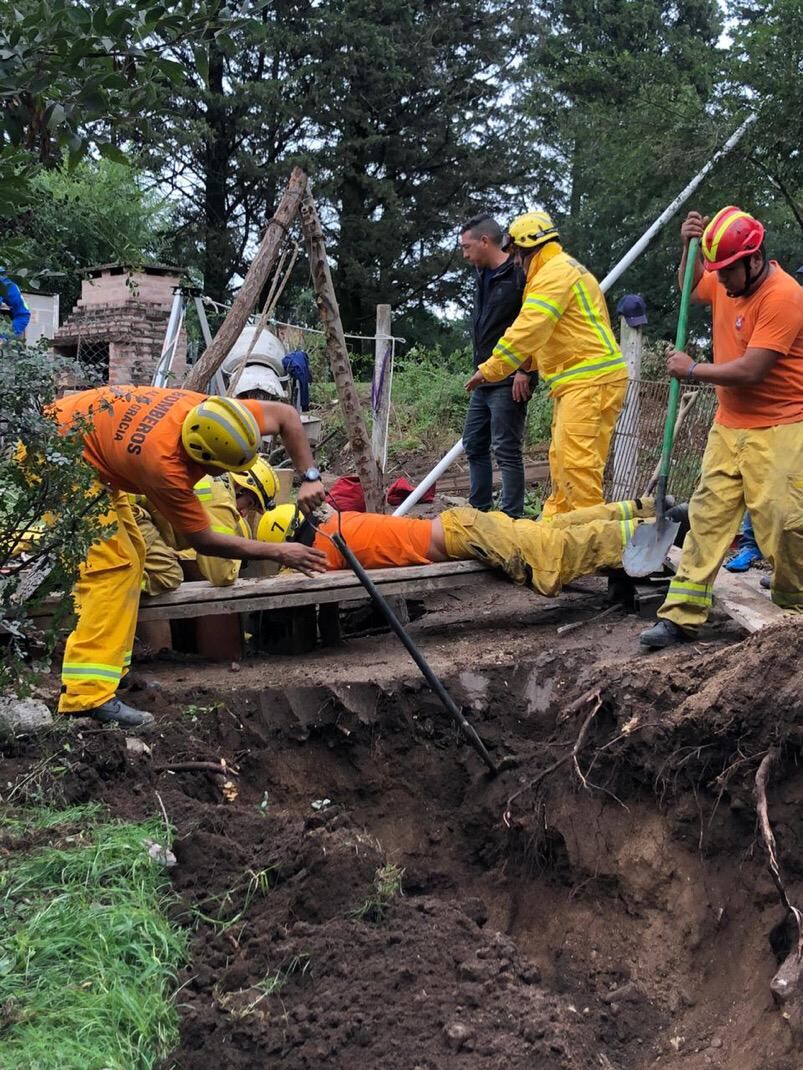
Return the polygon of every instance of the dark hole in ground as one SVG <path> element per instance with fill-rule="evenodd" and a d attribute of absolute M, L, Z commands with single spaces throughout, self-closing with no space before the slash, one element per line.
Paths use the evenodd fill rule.
<path fill-rule="evenodd" d="M 389 693 L 369 684 L 232 693 L 175 692 L 156 707 L 160 731 L 150 739 L 151 754 L 132 754 L 118 732 L 72 738 L 63 774 L 48 782 L 45 771 L 31 786 L 73 802 L 99 797 L 125 818 L 154 813 L 157 790 L 177 830 L 174 916 L 193 927 L 192 960 L 181 980 L 182 1040 L 170 1064 L 185 1070 L 235 1070 L 240 1067 L 507 1068 L 634 1070 L 680 1066 L 687 1070 L 792 1070 L 798 1066 L 796 1003 L 785 1020 L 773 1005 L 768 984 L 789 947 L 789 930 L 754 835 L 753 777 L 768 745 L 780 747 L 770 807 L 787 873 L 801 872 L 803 845 L 798 819 L 803 780 L 797 769 L 800 704 L 796 669 L 803 647 L 798 632 L 779 630 L 710 657 L 694 655 L 671 676 L 647 659 L 598 672 L 579 650 L 561 660 L 545 655 L 515 669 L 471 668 L 448 682 L 495 755 L 517 753 L 519 767 L 492 781 L 416 680 Z M 234 764 L 236 797 L 225 803 L 223 778 L 199 772 L 155 772 L 155 766 L 222 757 Z M 42 762 L 42 745 L 19 745 L 7 760 L 6 780 Z M 760 681 L 767 673 L 775 684 L 770 695 Z M 587 718 L 585 743 L 573 753 Z"/>

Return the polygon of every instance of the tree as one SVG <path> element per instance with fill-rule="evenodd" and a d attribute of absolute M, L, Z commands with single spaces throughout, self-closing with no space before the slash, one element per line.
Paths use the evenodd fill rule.
<path fill-rule="evenodd" d="M 101 156 L 120 161 L 125 158 L 115 141 L 114 128 L 121 119 L 142 116 L 159 94 L 164 81 L 179 76 L 175 63 L 163 55 L 164 40 L 175 42 L 203 31 L 207 21 L 207 5 L 190 0 L 173 0 L 169 5 L 147 0 L 130 0 L 123 5 L 67 0 L 19 0 L 5 13 L 0 32 L 0 187 L 0 218 L 11 221 L 30 202 L 33 192 L 31 182 L 39 167 L 59 166 L 65 150 L 73 167 L 93 144 Z M 28 274 L 28 268 L 20 265 L 21 248 L 5 226 L 0 236 L 0 259 L 14 265 L 18 275 Z"/>
<path fill-rule="evenodd" d="M 798 257 L 803 226 L 803 174 L 801 170 L 801 147 L 803 143 L 803 86 L 800 81 L 803 68 L 803 9 L 797 0 L 745 0 L 731 5 L 731 14 L 735 21 L 730 66 L 731 83 L 729 87 L 732 101 L 737 107 L 758 108 L 759 118 L 752 140 L 753 150 L 748 159 L 761 176 L 764 186 L 768 181 L 798 229 L 796 240 Z"/>
<path fill-rule="evenodd" d="M 549 171 L 530 147 L 531 137 L 515 100 L 517 60 L 531 25 L 526 11 L 496 0 L 415 0 L 401 5 L 392 0 L 349 0 L 334 7 L 325 40 L 316 39 L 323 82 L 329 89 L 315 109 L 323 144 L 318 163 L 323 172 L 319 190 L 336 211 L 333 251 L 337 264 L 335 280 L 344 318 L 352 330 L 371 331 L 376 303 L 386 302 L 403 312 L 414 309 L 423 301 L 432 308 L 452 299 L 462 290 L 456 247 L 458 226 L 478 209 L 496 210 L 509 201 L 511 191 L 544 183 Z"/>
<path fill-rule="evenodd" d="M 722 18 L 715 0 L 627 0 L 626 4 L 610 0 L 544 0 L 537 5 L 537 25 L 543 29 L 528 62 L 530 85 L 527 102 L 545 152 L 552 153 L 563 169 L 564 181 L 547 206 L 558 216 L 567 246 L 602 278 L 680 189 L 694 176 L 730 132 L 710 111 L 722 61 L 717 45 Z M 669 330 L 676 302 L 673 272 L 677 254 L 677 231 L 671 224 L 629 271 L 610 297 L 632 290 L 643 292 L 659 330 Z"/>
<path fill-rule="evenodd" d="M 499 206 L 522 181 L 536 182 L 543 169 L 527 152 L 527 136 L 513 106 L 502 107 L 526 19 L 500 0 L 410 0 L 402 5 L 388 0 L 268 0 L 258 5 L 258 14 L 231 30 L 229 13 L 223 6 L 199 46 L 184 40 L 169 51 L 185 73 L 184 84 L 172 86 L 160 105 L 173 120 L 140 136 L 149 163 L 181 198 L 186 240 L 184 258 L 202 263 L 205 291 L 222 300 L 251 250 L 292 164 L 300 163 L 311 175 L 336 267 L 335 280 L 347 330 L 370 330 L 376 303 L 391 302 L 398 310 L 450 300 L 458 289 L 454 240 L 460 220 L 476 209 Z"/>
<path fill-rule="evenodd" d="M 16 219 L 15 228 L 24 262 L 33 265 L 47 291 L 59 293 L 65 314 L 72 308 L 80 293 L 80 270 L 89 266 L 118 261 L 132 266 L 161 258 L 171 220 L 171 206 L 154 191 L 145 193 L 143 181 L 131 166 L 110 161 L 85 159 L 72 169 L 65 167 L 41 171 L 32 178 L 29 205 Z"/>

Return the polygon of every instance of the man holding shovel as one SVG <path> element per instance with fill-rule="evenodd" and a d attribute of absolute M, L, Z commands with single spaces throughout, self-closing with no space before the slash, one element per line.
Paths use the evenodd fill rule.
<path fill-rule="evenodd" d="M 695 266 L 693 299 L 712 306 L 714 364 L 700 364 L 678 349 L 669 352 L 667 366 L 670 376 L 690 382 L 707 382 L 715 385 L 719 406 L 703 458 L 701 478 L 689 506 L 690 530 L 684 543 L 680 566 L 659 613 L 659 622 L 641 634 L 641 645 L 659 649 L 694 637 L 710 613 L 714 579 L 738 530 L 745 508 L 750 512 L 758 541 L 775 570 L 772 592 L 773 602 L 793 612 L 803 612 L 803 291 L 777 263 L 766 258 L 763 224 L 735 206 L 724 207 L 711 220 L 691 211 L 681 227 L 684 249 L 678 275 L 682 285 L 690 240 L 700 238 L 700 255 Z"/>

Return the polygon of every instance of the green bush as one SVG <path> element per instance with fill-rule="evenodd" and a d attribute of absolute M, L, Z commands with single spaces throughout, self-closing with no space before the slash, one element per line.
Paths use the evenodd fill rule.
<path fill-rule="evenodd" d="M 397 360 L 392 383 L 392 402 L 389 427 L 389 456 L 417 451 L 429 453 L 446 452 L 461 435 L 469 398 L 464 388 L 472 367 L 470 347 L 447 352 L 438 347 L 427 348 L 415 346 Z M 529 405 L 525 443 L 528 448 L 545 445 L 549 440 L 552 409 L 552 403 L 547 390 L 540 385 Z M 334 403 L 337 394 L 333 383 L 317 381 L 312 388 L 313 404 L 324 409 L 326 433 L 343 426 L 339 408 Z M 370 424 L 370 384 L 358 383 L 357 388 L 363 403 L 366 422 Z"/>
<path fill-rule="evenodd" d="M 39 632 L 31 615 L 32 608 L 51 590 L 70 591 L 89 546 L 100 532 L 99 515 L 108 508 L 107 497 L 97 484 L 95 471 L 80 460 L 84 446 L 78 429 L 70 436 L 62 436 L 48 408 L 56 397 L 58 385 L 70 376 L 86 382 L 88 371 L 69 360 L 17 342 L 5 342 L 0 349 L 0 692 L 9 688 L 19 695 L 29 684 L 33 671 L 46 665 L 32 658 L 48 654 L 56 638 L 58 619 L 47 634 Z M 73 609 L 69 599 L 61 599 L 56 615 L 66 615 Z M 32 582 L 35 571 L 47 576 L 36 586 Z"/>

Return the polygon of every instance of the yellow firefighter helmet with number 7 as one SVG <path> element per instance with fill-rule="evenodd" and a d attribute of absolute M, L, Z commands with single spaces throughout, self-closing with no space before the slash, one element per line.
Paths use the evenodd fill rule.
<path fill-rule="evenodd" d="M 303 522 L 303 518 L 294 504 L 281 504 L 265 512 L 260 519 L 257 529 L 257 540 L 264 542 L 273 542 L 278 543 L 286 541 L 294 535 Z"/>

